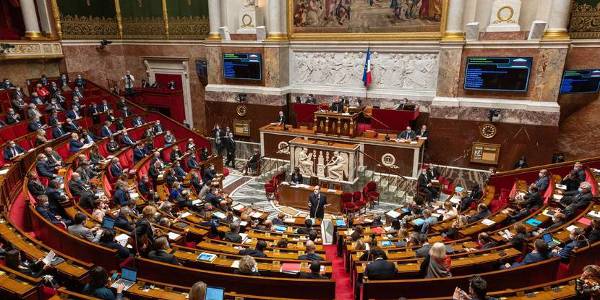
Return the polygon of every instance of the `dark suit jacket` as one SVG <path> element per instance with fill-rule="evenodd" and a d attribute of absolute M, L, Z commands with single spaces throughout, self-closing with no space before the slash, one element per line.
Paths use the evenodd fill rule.
<path fill-rule="evenodd" d="M 403 139 L 414 139 L 415 137 L 415 132 L 413 131 L 409 131 L 405 130 L 398 134 L 398 138 Z"/>
<path fill-rule="evenodd" d="M 16 155 L 13 155 L 10 147 L 6 147 L 4 151 L 4 158 L 5 160 L 9 160 L 16 156 Z M 20 154 L 25 152 L 24 149 L 20 146 L 16 144 L 14 148 L 17 153 L 15 154 Z"/>
<path fill-rule="evenodd" d="M 52 137 L 55 139 L 60 137 L 66 134 L 66 133 L 60 126 L 56 126 L 52 128 Z"/>
<path fill-rule="evenodd" d="M 60 223 L 60 221 L 53 212 L 52 212 L 47 208 L 38 205 L 35 207 L 37 212 L 45 219 L 49 221 L 54 224 L 56 224 Z"/>
<path fill-rule="evenodd" d="M 306 253 L 308 254 L 300 255 L 298 258 L 298 260 L 302 260 L 319 261 L 323 261 L 324 259 L 320 256 L 314 253 Z"/>
<path fill-rule="evenodd" d="M 78 126 L 74 123 L 68 124 L 70 123 L 64 123 L 63 126 L 63 130 L 70 133 L 77 132 L 79 130 Z"/>
<path fill-rule="evenodd" d="M 232 232 L 226 232 L 224 236 L 224 240 L 227 241 L 235 243 L 240 243 L 242 242 L 242 238 L 240 234 Z"/>
<path fill-rule="evenodd" d="M 146 153 L 146 151 L 142 148 L 143 149 L 137 148 L 136 147 L 133 151 L 133 157 L 134 163 L 136 163 L 145 157 Z"/>
<path fill-rule="evenodd" d="M 268 257 L 264 253 L 255 249 L 244 249 L 239 252 L 239 255 L 248 255 L 254 257 L 259 257 L 263 258 L 264 257 Z"/>
<path fill-rule="evenodd" d="M 50 179 L 54 178 L 55 174 L 54 173 L 54 169 L 49 166 L 46 162 L 39 161 L 36 165 L 36 170 L 39 176 L 44 177 L 46 177 Z"/>
<path fill-rule="evenodd" d="M 106 126 L 103 126 L 101 129 L 101 136 L 104 137 L 108 137 L 112 135 L 112 130 L 110 130 L 110 128 Z"/>
<path fill-rule="evenodd" d="M 299 278 L 306 279 L 326 279 L 328 278 L 324 276 L 319 273 L 315 273 L 309 272 L 311 273 L 305 272 L 300 272 L 299 274 Z"/>
<path fill-rule="evenodd" d="M 543 176 L 545 177 L 538 178 L 535 183 L 535 184 L 538 189 L 540 193 L 544 193 L 548 187 L 549 183 L 549 177 L 547 176 Z"/>
<path fill-rule="evenodd" d="M 148 257 L 150 259 L 160 261 L 165 263 L 174 264 L 176 265 L 179 264 L 176 258 L 173 254 L 170 254 L 163 250 L 153 250 L 149 252 Z"/>
<path fill-rule="evenodd" d="M 34 132 L 41 128 L 42 128 L 42 124 L 38 121 L 39 122 L 33 121 L 29 123 L 28 127 L 29 131 Z"/>
<path fill-rule="evenodd" d="M 46 187 L 38 181 L 30 180 L 28 182 L 28 189 L 31 194 L 36 197 L 40 195 L 42 195 L 46 193 Z"/>
<path fill-rule="evenodd" d="M 206 183 L 210 182 L 216 175 L 216 171 L 211 170 L 210 168 L 206 168 L 203 173 L 203 181 Z"/>
<path fill-rule="evenodd" d="M 393 263 L 386 260 L 381 259 L 377 259 L 367 265 L 367 267 L 365 271 L 365 275 L 371 280 L 375 280 L 392 279 L 396 273 L 396 268 Z"/>
<path fill-rule="evenodd" d="M 92 193 L 90 189 L 86 186 L 84 182 L 80 181 L 71 180 L 68 185 L 70 191 L 73 196 L 81 196 L 85 193 Z"/>
<path fill-rule="evenodd" d="M 116 178 L 121 176 L 123 172 L 122 168 L 118 166 L 115 164 L 111 164 L 110 168 L 111 174 L 112 176 Z"/>
<path fill-rule="evenodd" d="M 81 150 L 81 149 L 84 145 L 84 143 L 83 143 L 78 140 L 71 139 L 69 143 L 70 151 L 71 153 L 75 153 Z"/>
<path fill-rule="evenodd" d="M 115 204 L 115 205 L 124 206 L 128 204 L 129 202 L 128 192 L 120 188 L 119 188 L 117 189 L 116 189 L 113 196 L 113 200 Z"/>

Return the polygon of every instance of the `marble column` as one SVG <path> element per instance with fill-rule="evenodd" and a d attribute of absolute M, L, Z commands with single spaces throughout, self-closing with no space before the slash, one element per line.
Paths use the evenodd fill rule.
<path fill-rule="evenodd" d="M 463 28 L 464 26 L 463 21 L 465 9 L 465 0 L 448 0 L 448 11 L 446 23 L 446 28 L 443 39 L 446 40 L 464 40 L 464 32 Z"/>
<path fill-rule="evenodd" d="M 270 40 L 283 40 L 287 38 L 282 29 L 281 15 L 286 12 L 282 12 L 282 5 L 283 1 L 277 0 L 268 0 L 268 26 L 267 30 L 268 32 L 267 38 Z"/>
<path fill-rule="evenodd" d="M 34 4 L 34 0 L 21 0 L 20 3 L 21 10 L 25 27 L 25 37 L 32 39 L 39 38 L 42 36 L 40 31 L 40 27 L 38 21 L 35 3 Z"/>
<path fill-rule="evenodd" d="M 569 39 L 568 30 L 568 26 L 570 14 L 571 0 L 552 0 L 548 21 L 548 25 L 544 35 L 544 39 Z"/>
<path fill-rule="evenodd" d="M 209 39 L 217 40 L 220 39 L 219 32 L 219 27 L 221 27 L 221 0 L 208 0 L 209 10 L 209 28 L 210 32 L 208 38 Z"/>

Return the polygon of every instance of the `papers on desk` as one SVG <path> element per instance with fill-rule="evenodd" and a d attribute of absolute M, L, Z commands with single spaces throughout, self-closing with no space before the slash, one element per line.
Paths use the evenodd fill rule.
<path fill-rule="evenodd" d="M 282 221 L 284 221 L 284 223 L 293 223 L 291 224 L 295 223 L 295 218 L 286 218 Z"/>
<path fill-rule="evenodd" d="M 130 194 L 130 198 L 135 199 L 139 198 L 139 194 L 137 192 L 133 192 L 131 193 Z"/>
<path fill-rule="evenodd" d="M 186 218 L 192 214 L 188 212 L 183 212 L 183 213 L 178 216 L 183 219 L 184 218 Z"/>
<path fill-rule="evenodd" d="M 337 191 L 334 189 L 327 189 L 327 192 L 331 193 L 335 193 Z"/>
<path fill-rule="evenodd" d="M 248 224 L 248 222 L 246 221 L 242 221 L 239 223 L 240 227 L 246 227 Z"/>
<path fill-rule="evenodd" d="M 203 252 L 204 253 L 199 254 L 197 258 L 198 261 L 203 261 L 212 263 L 217 257 L 217 255 L 211 253 L 207 253 Z"/>
<path fill-rule="evenodd" d="M 390 226 L 386 227 L 384 227 L 384 230 L 387 232 L 389 232 L 393 230 L 394 229 Z"/>
<path fill-rule="evenodd" d="M 567 189 L 567 186 L 562 184 L 557 184 L 554 186 L 558 189 L 565 190 Z"/>
<path fill-rule="evenodd" d="M 546 209 L 541 213 L 544 215 L 549 217 L 553 217 L 556 213 L 556 211 L 550 209 Z"/>
<path fill-rule="evenodd" d="M 492 220 L 485 218 L 487 219 L 483 219 L 481 222 L 483 225 L 490 226 L 495 224 L 496 222 Z"/>
<path fill-rule="evenodd" d="M 240 203 L 236 205 L 231 208 L 235 211 L 239 211 L 238 212 L 243 210 L 246 207 L 241 203 Z"/>
<path fill-rule="evenodd" d="M 197 199 L 192 201 L 192 205 L 197 206 L 201 205 L 202 201 L 203 200 Z"/>
<path fill-rule="evenodd" d="M 454 196 L 450 198 L 449 201 L 454 204 L 459 204 L 461 202 L 461 198 L 457 196 Z"/>
<path fill-rule="evenodd" d="M 181 237 L 181 235 L 173 232 L 168 232 L 168 236 L 169 240 L 174 240 L 172 241 L 179 239 L 177 238 Z"/>
<path fill-rule="evenodd" d="M 429 138 L 427 137 L 418 137 L 419 140 L 426 140 Z"/>
<path fill-rule="evenodd" d="M 115 239 L 120 245 L 124 247 L 126 246 L 129 239 L 129 236 L 126 234 L 121 234 L 117 236 L 116 235 Z"/>
<path fill-rule="evenodd" d="M 7 168 L 0 170 L 0 175 L 6 175 L 10 169 L 11 168 Z"/>
<path fill-rule="evenodd" d="M 242 243 L 246 243 L 244 242 L 248 241 L 248 235 L 245 233 L 239 233 L 239 235 L 240 235 L 242 239 Z"/>
<path fill-rule="evenodd" d="M 569 232 L 573 232 L 576 228 L 580 228 L 579 227 L 575 225 L 572 225 L 566 228 Z"/>
<path fill-rule="evenodd" d="M 598 211 L 590 211 L 587 215 L 592 218 L 596 219 L 600 219 L 600 212 Z"/>
<path fill-rule="evenodd" d="M 397 218 L 401 215 L 400 212 L 398 212 L 394 210 L 389 210 L 391 211 L 386 212 L 386 215 L 393 219 Z"/>
<path fill-rule="evenodd" d="M 219 211 L 217 211 L 213 213 L 213 216 L 219 219 L 225 219 L 226 217 L 227 216 L 223 213 Z"/>
<path fill-rule="evenodd" d="M 51 250 L 46 256 L 43 260 L 42 260 L 45 265 L 50 265 L 54 259 L 55 255 L 56 255 L 54 251 Z"/>
<path fill-rule="evenodd" d="M 253 218 L 261 218 L 263 214 L 260 212 L 253 212 L 250 216 Z"/>
<path fill-rule="evenodd" d="M 553 199 L 557 201 L 560 201 L 563 197 L 565 195 L 559 194 L 553 194 Z"/>
<path fill-rule="evenodd" d="M 241 260 L 235 260 L 231 265 L 232 268 L 239 269 L 240 261 Z"/>
<path fill-rule="evenodd" d="M 499 233 L 504 239 L 509 240 L 513 237 L 513 235 L 508 229 L 504 229 L 506 230 L 499 232 Z"/>
<path fill-rule="evenodd" d="M 410 144 L 418 144 L 418 142 L 416 141 L 410 141 Z"/>

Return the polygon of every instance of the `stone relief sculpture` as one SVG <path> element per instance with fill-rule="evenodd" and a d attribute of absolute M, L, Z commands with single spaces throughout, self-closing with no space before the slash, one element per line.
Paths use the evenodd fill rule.
<path fill-rule="evenodd" d="M 300 171 L 300 173 L 304 176 L 314 176 L 313 167 L 314 164 L 312 155 L 307 153 L 307 150 L 303 148 L 299 148 L 296 155 L 297 167 L 299 167 Z"/>
<path fill-rule="evenodd" d="M 292 79 L 297 85 L 338 86 L 358 87 L 362 85 L 362 70 L 364 63 L 364 53 L 358 52 L 320 52 L 294 51 L 292 58 Z M 438 53 L 400 53 L 374 52 L 372 58 L 374 88 L 397 90 L 435 90 L 437 85 Z"/>
<path fill-rule="evenodd" d="M 347 154 L 343 154 L 337 151 L 334 151 L 333 155 L 327 165 L 327 178 L 333 180 L 339 181 L 343 181 L 345 172 L 344 172 L 348 167 L 348 160 L 343 156 L 347 156 Z"/>

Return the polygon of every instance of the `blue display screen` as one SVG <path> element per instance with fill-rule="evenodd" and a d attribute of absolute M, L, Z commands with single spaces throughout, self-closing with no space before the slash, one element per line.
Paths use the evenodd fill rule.
<path fill-rule="evenodd" d="M 560 91 L 561 94 L 574 93 L 598 93 L 600 90 L 600 69 L 590 69 L 586 70 L 567 70 L 564 72 L 561 84 Z"/>
<path fill-rule="evenodd" d="M 254 53 L 227 53 L 223 55 L 223 71 L 225 79 L 262 80 L 262 59 L 260 54 Z"/>
<path fill-rule="evenodd" d="M 469 57 L 466 64 L 464 86 L 465 90 L 499 91 L 526 92 L 528 88 L 528 83 L 532 65 L 532 57 Z"/>

